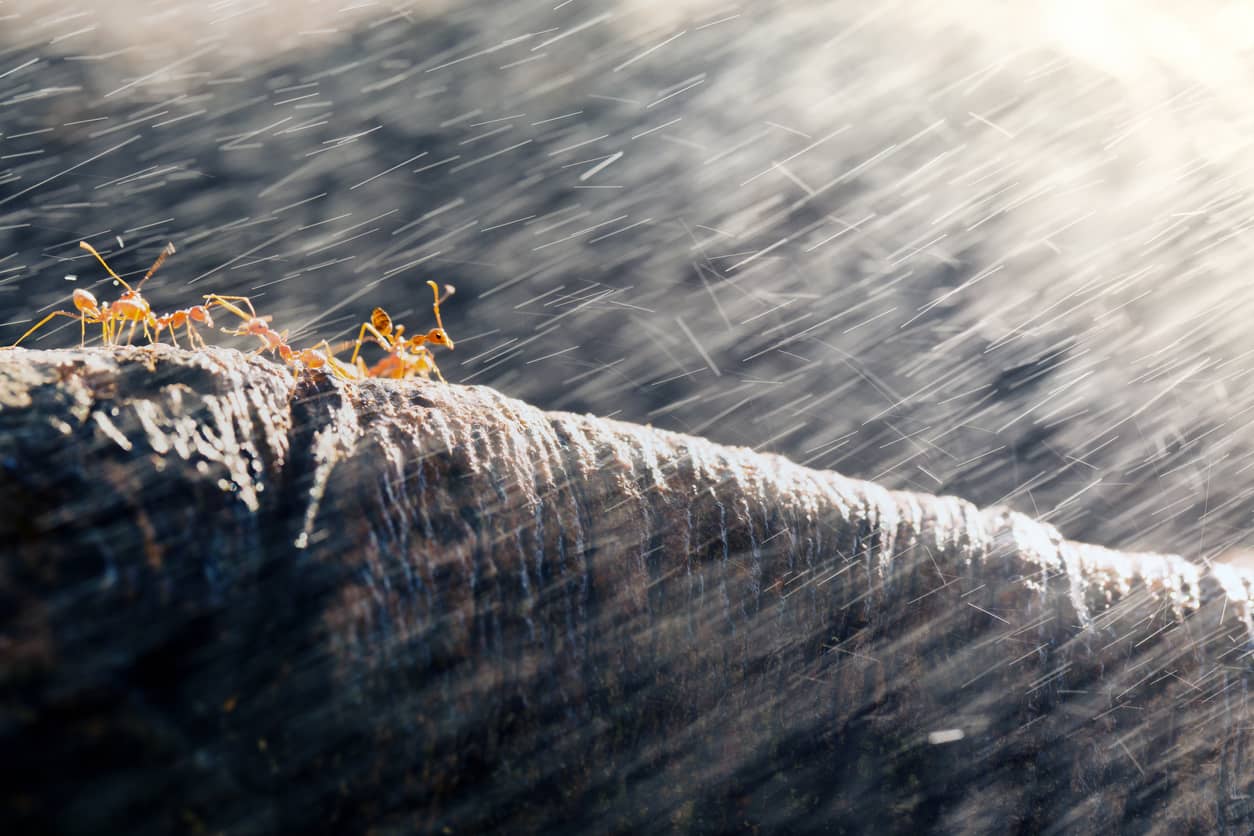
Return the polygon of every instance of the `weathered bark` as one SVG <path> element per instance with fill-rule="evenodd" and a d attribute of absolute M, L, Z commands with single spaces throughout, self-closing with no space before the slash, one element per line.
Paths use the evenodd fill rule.
<path fill-rule="evenodd" d="M 1053 528 L 1002 508 L 980 510 L 958 498 L 902 493 L 705 440 L 591 417 L 543 412 L 484 388 L 428 383 L 345 383 L 221 349 L 192 353 L 161 349 L 0 352 L 0 736 L 4 816 L 25 832 L 339 832 L 462 829 L 723 831 L 755 826 L 776 830 L 1173 831 L 1183 828 L 1247 833 L 1254 822 L 1248 705 L 1251 575 L 1228 567 L 1199 568 L 1176 556 L 1124 554 L 1064 540 Z"/>

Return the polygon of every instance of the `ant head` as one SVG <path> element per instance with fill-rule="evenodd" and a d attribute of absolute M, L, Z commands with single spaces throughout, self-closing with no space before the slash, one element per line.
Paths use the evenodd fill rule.
<path fill-rule="evenodd" d="M 188 314 L 189 318 L 193 321 L 201 323 L 209 327 L 213 327 L 213 320 L 207 308 L 201 305 L 197 305 L 189 309 Z"/>
<path fill-rule="evenodd" d="M 270 330 L 266 318 L 250 318 L 237 328 L 229 333 L 237 336 L 258 335 L 263 335 Z"/>
<path fill-rule="evenodd" d="M 323 368 L 327 362 L 326 357 L 314 348 L 307 348 L 294 352 L 293 357 L 309 368 Z"/>
<path fill-rule="evenodd" d="M 454 343 L 442 328 L 431 329 L 425 336 L 416 339 L 425 342 L 443 346 L 453 351 Z"/>

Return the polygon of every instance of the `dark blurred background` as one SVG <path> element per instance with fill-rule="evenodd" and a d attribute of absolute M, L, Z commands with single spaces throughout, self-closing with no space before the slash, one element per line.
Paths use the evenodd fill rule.
<path fill-rule="evenodd" d="M 105 272 L 76 245 L 86 238 L 126 277 L 141 275 L 168 240 L 179 250 L 145 290 L 158 311 L 188 306 L 208 292 L 247 295 L 300 345 L 349 338 L 377 304 L 412 331 L 432 326 L 428 278 L 456 285 L 443 317 L 458 347 L 439 361 L 449 381 L 492 386 L 546 408 L 594 412 L 770 451 L 887 485 L 1009 505 L 1055 523 L 1067 536 L 1125 548 L 1172 550 L 1206 561 L 1250 539 L 1251 299 L 1250 22 L 1237 4 L 752 2 L 482 2 L 189 4 L 143 2 L 65 4 L 21 0 L 0 5 L 0 340 L 9 343 L 79 286 L 113 299 Z M 79 327 L 58 319 L 31 346 L 73 346 Z"/>

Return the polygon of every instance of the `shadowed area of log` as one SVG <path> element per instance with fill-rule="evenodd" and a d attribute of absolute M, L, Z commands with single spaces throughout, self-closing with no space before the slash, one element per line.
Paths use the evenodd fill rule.
<path fill-rule="evenodd" d="M 0 351 L 0 805 L 21 832 L 330 832 L 766 830 L 871 832 L 1248 830 L 1253 818 L 1248 703 L 1250 578 L 1247 569 L 1197 567 L 1178 557 L 1124 554 L 1066 541 L 1052 528 L 1005 509 L 979 509 L 959 499 L 903 493 L 700 439 L 592 417 L 544 412 L 484 388 L 430 383 L 346 383 L 227 350 Z"/>

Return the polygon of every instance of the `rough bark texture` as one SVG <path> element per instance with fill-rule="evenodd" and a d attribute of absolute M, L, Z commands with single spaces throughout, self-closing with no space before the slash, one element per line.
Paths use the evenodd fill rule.
<path fill-rule="evenodd" d="M 1249 705 L 1251 575 L 1229 567 L 1200 568 L 1179 557 L 1116 552 L 1064 540 L 1053 528 L 1002 508 L 980 510 L 960 499 L 904 493 L 696 438 L 585 416 L 544 412 L 484 388 L 428 383 L 345 383 L 223 349 L 191 353 L 162 349 L 0 352 L 0 814 L 24 832 L 170 832 L 647 831 L 1016 832 L 1248 832 L 1254 822 Z"/>

